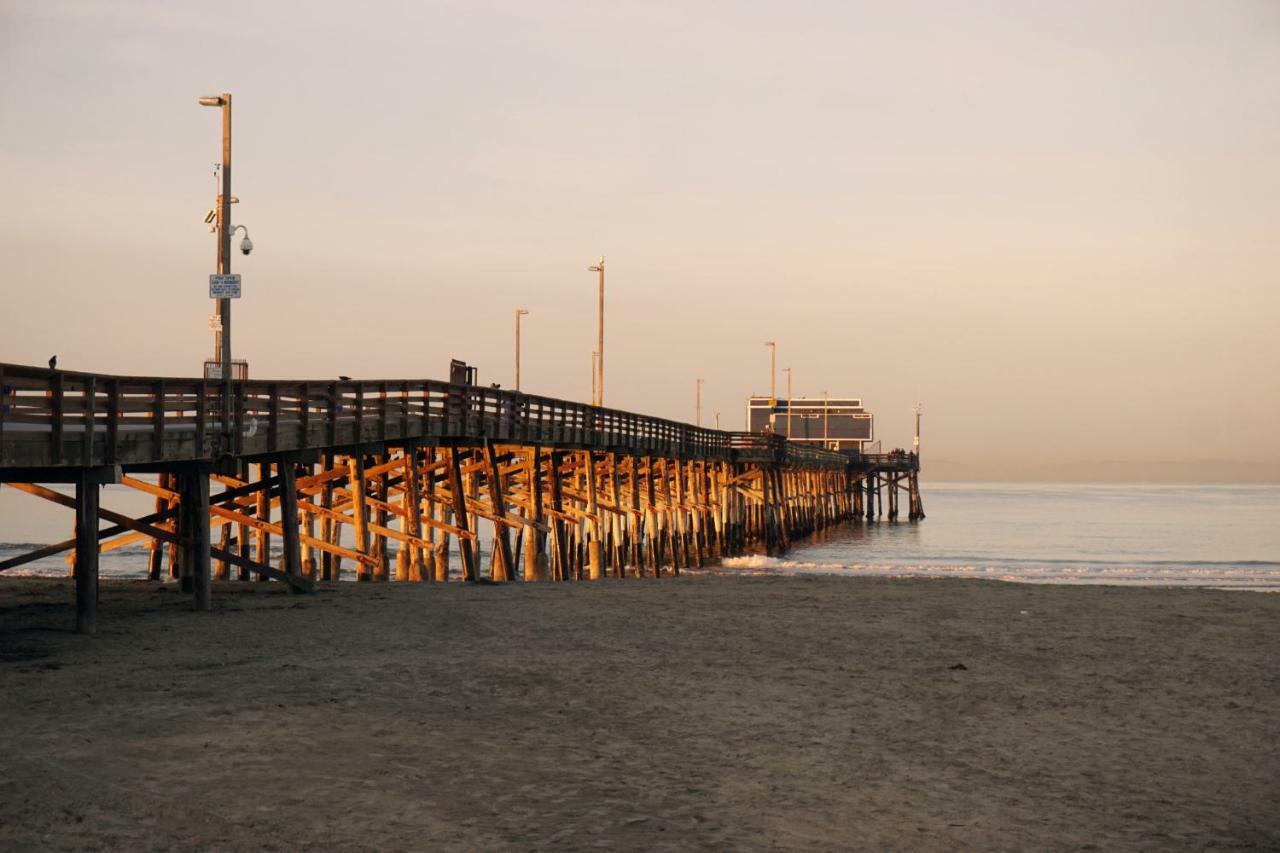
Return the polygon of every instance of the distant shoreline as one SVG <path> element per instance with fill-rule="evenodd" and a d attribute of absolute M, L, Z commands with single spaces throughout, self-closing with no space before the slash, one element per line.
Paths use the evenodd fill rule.
<path fill-rule="evenodd" d="M 946 483 L 973 484 L 1168 486 L 1280 486 L 1280 462 L 1160 462 L 1156 463 L 1100 460 L 1072 463 L 1009 462 L 1005 460 L 957 462 L 921 456 L 921 485 Z"/>

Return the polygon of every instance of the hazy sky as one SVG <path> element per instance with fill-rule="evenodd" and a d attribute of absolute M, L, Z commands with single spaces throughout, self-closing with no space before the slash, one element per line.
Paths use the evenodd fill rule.
<path fill-rule="evenodd" d="M 779 366 L 793 366 L 796 394 L 862 395 L 887 447 L 910 444 L 910 404 L 925 401 L 925 454 L 938 476 L 1081 477 L 1116 459 L 1135 477 L 1246 477 L 1251 459 L 1280 476 L 1280 2 L 1209 2 L 619 3 L 85 3 L 0 1 L 0 283 L 0 361 L 42 363 L 55 351 L 66 369 L 195 376 L 211 349 L 206 281 L 216 248 L 201 219 L 212 204 L 220 122 L 196 97 L 230 90 L 235 96 L 235 221 L 249 226 L 256 252 L 234 260 L 246 294 L 235 306 L 236 349 L 257 377 L 444 377 L 451 355 L 479 365 L 482 380 L 512 384 L 513 309 L 525 306 L 523 384 L 531 392 L 588 400 L 596 285 L 586 266 L 607 254 L 607 404 L 692 421 L 695 378 L 704 377 L 704 419 L 739 428 L 746 394 L 768 391 L 768 338 L 778 340 Z"/>

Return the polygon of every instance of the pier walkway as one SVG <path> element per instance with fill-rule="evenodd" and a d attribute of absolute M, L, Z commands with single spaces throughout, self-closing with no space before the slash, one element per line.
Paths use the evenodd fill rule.
<path fill-rule="evenodd" d="M 211 580 L 276 580 L 304 592 L 318 581 L 339 581 L 349 561 L 357 580 L 481 580 L 480 525 L 492 529 L 486 578 L 496 582 L 661 576 L 747 551 L 781 552 L 796 538 L 865 513 L 871 519 L 882 487 L 889 487 L 891 520 L 897 517 L 897 491 L 910 490 L 910 519 L 921 519 L 915 454 L 852 455 L 797 445 L 777 436 L 707 429 L 638 414 L 498 389 L 428 380 L 318 381 L 235 381 L 226 400 L 222 383 L 197 379 L 90 374 L 0 363 L 0 482 L 75 510 L 74 537 L 1 562 L 0 571 L 66 552 L 76 581 L 78 631 L 92 632 L 96 618 L 98 553 L 142 540 L 150 545 L 148 576 L 177 578 L 202 610 L 211 607 Z M 155 512 L 136 519 L 100 506 L 100 485 L 120 483 L 155 497 Z M 74 483 L 75 498 L 46 487 L 41 483 Z M 272 566 L 271 536 L 280 536 L 283 556 Z"/>

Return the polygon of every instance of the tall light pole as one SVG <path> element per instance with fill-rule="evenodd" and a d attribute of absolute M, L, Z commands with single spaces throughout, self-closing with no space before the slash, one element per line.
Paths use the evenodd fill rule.
<path fill-rule="evenodd" d="M 521 317 L 530 313 L 525 309 L 515 309 L 515 390 L 518 392 L 521 388 Z"/>
<path fill-rule="evenodd" d="M 770 397 L 769 404 L 770 408 L 769 419 L 771 430 L 775 425 L 776 412 L 775 411 L 777 402 L 776 393 L 776 342 L 771 340 L 765 342 L 765 346 L 769 347 L 771 351 L 771 364 Z"/>
<path fill-rule="evenodd" d="M 776 341 L 768 341 L 764 344 L 771 349 L 771 369 L 770 392 L 770 407 L 776 406 Z"/>
<path fill-rule="evenodd" d="M 597 363 L 598 352 L 593 351 L 591 355 L 591 373 L 592 395 L 592 401 L 593 405 L 597 405 L 597 384 L 598 380 Z"/>
<path fill-rule="evenodd" d="M 218 95 L 198 98 L 200 105 L 222 108 L 222 139 L 221 192 L 217 200 L 217 273 L 228 275 L 231 271 L 231 254 L 230 247 L 232 230 L 230 220 L 231 188 L 231 141 L 232 97 L 230 93 Z M 218 305 L 220 331 L 215 340 L 215 360 L 221 363 L 223 431 L 224 447 L 229 448 L 232 434 L 231 413 L 232 389 L 231 352 L 231 298 L 219 298 Z"/>
<path fill-rule="evenodd" d="M 696 380 L 696 426 L 701 427 L 701 390 L 704 380 L 700 378 Z"/>
<path fill-rule="evenodd" d="M 791 420 L 792 398 L 792 367 L 785 367 L 784 370 L 787 375 L 787 399 L 788 405 L 786 423 L 786 435 L 789 440 L 791 437 Z"/>
<path fill-rule="evenodd" d="M 913 441 L 913 449 L 918 458 L 920 451 L 920 428 L 922 408 L 922 404 L 918 402 L 914 405 L 915 427 Z"/>
<path fill-rule="evenodd" d="M 593 404 L 597 406 L 603 406 L 604 348 L 604 291 L 605 259 L 602 254 L 598 263 L 588 267 L 588 271 L 598 272 L 598 332 L 597 355 L 595 366 L 596 378 L 594 382 L 595 387 Z"/>

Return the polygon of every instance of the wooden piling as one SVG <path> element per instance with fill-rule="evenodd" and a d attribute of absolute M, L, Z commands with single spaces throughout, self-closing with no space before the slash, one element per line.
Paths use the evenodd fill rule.
<path fill-rule="evenodd" d="M 256 494 L 256 516 L 260 521 L 269 522 L 271 515 L 269 490 L 266 485 L 270 479 L 272 467 L 270 462 L 261 462 L 258 466 L 259 481 L 262 486 Z M 264 528 L 258 527 L 254 529 L 255 557 L 257 562 L 263 565 L 271 565 L 270 554 L 270 533 Z M 258 578 L 259 582 L 265 582 L 269 579 L 265 574 L 259 573 Z"/>
<path fill-rule="evenodd" d="M 370 555 L 370 537 L 368 527 L 368 505 L 366 501 L 365 461 L 364 454 L 360 452 L 350 455 L 347 459 L 350 491 L 352 496 L 352 519 L 355 542 L 355 550 L 362 555 Z M 359 560 L 356 568 L 357 582 L 369 582 L 372 578 L 371 569 L 367 562 Z"/>
<path fill-rule="evenodd" d="M 183 560 L 184 578 L 190 578 L 196 610 L 211 611 L 211 554 L 209 480 L 207 472 L 201 467 L 196 466 L 180 475 L 183 482 L 181 501 L 184 516 L 183 533 L 185 545 Z"/>
<path fill-rule="evenodd" d="M 421 499 L 419 490 L 420 476 L 418 470 L 418 452 L 415 444 L 407 444 L 404 450 L 404 503 L 407 513 L 402 520 L 402 530 L 420 539 L 424 533 L 421 515 Z M 425 579 L 423 570 L 425 551 L 423 547 L 405 543 L 400 550 L 400 554 L 408 553 L 407 579 L 414 582 L 421 582 Z M 400 577 L 398 568 L 398 579 L 405 579 Z"/>
<path fill-rule="evenodd" d="M 507 582 L 513 579 L 514 569 L 514 561 L 509 528 L 506 522 L 506 506 L 504 481 L 497 462 L 492 441 L 485 441 L 484 454 L 490 505 L 495 515 L 494 521 L 493 556 L 491 561 L 490 578 L 495 582 Z"/>
<path fill-rule="evenodd" d="M 91 480 L 88 470 L 82 470 L 76 483 L 75 506 L 75 537 L 76 549 L 75 572 L 76 632 L 82 634 L 93 634 L 96 628 L 99 574 L 98 518 L 100 485 Z"/>
<path fill-rule="evenodd" d="M 317 577 L 317 568 L 315 554 L 315 547 L 311 544 L 311 540 L 315 539 L 315 513 L 306 509 L 300 510 L 302 531 L 303 534 L 301 548 L 302 575 L 313 580 Z M 313 464 L 309 463 L 306 466 L 306 477 L 313 477 L 315 473 Z"/>
<path fill-rule="evenodd" d="M 545 524 L 545 517 L 543 505 L 542 456 L 540 449 L 533 447 L 529 449 L 525 470 L 527 495 L 529 503 L 526 518 L 531 520 L 536 524 Z M 525 582 L 531 582 L 545 580 L 547 576 L 547 557 L 544 546 L 544 537 L 534 524 L 526 524 L 523 528 L 525 562 L 524 563 L 523 578 Z"/>
<path fill-rule="evenodd" d="M 373 457 L 373 463 L 381 471 L 373 478 L 372 489 L 373 496 L 378 502 L 374 512 L 375 524 L 381 529 L 386 529 L 390 515 L 383 504 L 388 500 L 387 489 L 387 476 L 385 468 L 386 456 L 379 453 Z M 375 581 L 388 581 L 390 574 L 388 540 L 385 534 L 379 531 L 373 533 L 372 554 L 374 561 L 371 578 Z M 381 399 L 385 406 L 385 392 Z M 367 490 L 370 484 L 366 484 Z"/>
<path fill-rule="evenodd" d="M 241 581 L 249 581 L 251 576 L 249 566 L 251 554 L 249 536 L 249 526 L 244 523 L 237 523 L 237 544 L 239 561 L 237 565 L 236 580 Z M 250 464 L 246 461 L 241 460 L 238 466 L 239 481 L 247 483 L 250 481 Z"/>
<path fill-rule="evenodd" d="M 319 562 L 320 580 L 325 581 L 337 580 L 334 569 L 335 557 L 327 550 L 320 552 Z M 320 520 L 320 539 L 326 543 L 335 544 L 334 531 L 338 526 L 328 512 L 322 512 Z M 334 480 L 329 479 L 322 485 L 319 500 L 320 507 L 324 510 L 332 511 L 335 486 Z M 322 467 L 326 472 L 335 469 L 336 465 L 335 455 L 331 452 L 326 452 L 323 457 Z"/>
<path fill-rule="evenodd" d="M 220 549 L 224 552 L 231 552 L 233 548 L 232 540 L 233 524 L 222 524 L 220 532 Z M 227 581 L 230 577 L 230 564 L 228 560 L 224 559 L 219 559 L 215 564 L 214 573 L 214 579 L 218 581 Z"/>
<path fill-rule="evenodd" d="M 452 498 L 454 521 L 455 526 L 464 531 L 470 530 L 466 505 L 466 495 L 463 490 L 460 451 L 456 446 L 448 449 L 449 463 L 450 490 Z M 478 581 L 474 547 L 470 539 L 460 536 L 458 542 L 464 581 L 473 582 Z"/>
<path fill-rule="evenodd" d="M 587 511 L 589 518 L 587 534 L 587 556 L 588 578 L 596 581 L 602 577 L 603 548 L 601 540 L 602 528 L 597 492 L 597 473 L 592 451 L 584 451 L 582 457 L 587 489 Z"/>
<path fill-rule="evenodd" d="M 281 458 L 277 464 L 280 482 L 280 497 L 281 523 L 284 557 L 284 571 L 291 576 L 301 576 L 303 572 L 299 532 L 299 515 L 297 493 L 295 464 L 287 458 Z"/>
<path fill-rule="evenodd" d="M 552 577 L 559 582 L 569 580 L 571 572 L 567 528 L 564 519 L 564 508 L 561 478 L 561 471 L 564 459 L 563 452 L 554 450 L 549 453 L 548 476 L 548 494 L 553 514 L 551 525 L 552 551 L 554 556 Z"/>

